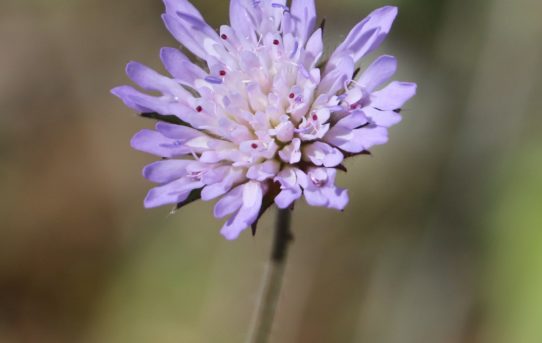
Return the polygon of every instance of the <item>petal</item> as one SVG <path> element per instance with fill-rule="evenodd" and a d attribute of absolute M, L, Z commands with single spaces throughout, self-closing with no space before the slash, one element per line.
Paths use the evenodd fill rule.
<path fill-rule="evenodd" d="M 171 79 L 162 75 L 148 67 L 140 63 L 131 61 L 126 65 L 126 73 L 130 78 L 134 82 L 146 90 L 157 91 L 167 94 L 180 97 L 189 95 L 178 83 Z"/>
<path fill-rule="evenodd" d="M 266 180 L 274 177 L 279 171 L 280 167 L 280 163 L 275 160 L 268 160 L 260 164 L 255 165 L 249 168 L 247 175 L 248 178 L 262 182 Z"/>
<path fill-rule="evenodd" d="M 204 78 L 207 74 L 199 67 L 194 64 L 180 51 L 174 48 L 165 47 L 161 49 L 160 56 L 163 64 L 168 72 L 178 81 L 186 85 L 194 87 L 195 80 Z"/>
<path fill-rule="evenodd" d="M 182 178 L 161 186 L 153 188 L 149 191 L 144 201 L 145 208 L 152 208 L 170 204 L 178 203 L 186 200 L 192 190 L 205 186 L 199 181 L 191 181 L 186 178 Z"/>
<path fill-rule="evenodd" d="M 355 64 L 351 57 L 347 55 L 343 55 L 336 58 L 332 61 L 329 61 L 326 68 L 330 68 L 328 73 L 326 73 L 317 89 L 317 94 L 334 94 L 345 86 L 345 83 L 351 79 L 354 72 Z"/>
<path fill-rule="evenodd" d="M 230 191 L 234 184 L 238 184 L 244 180 L 246 180 L 242 169 L 230 168 L 228 174 L 219 182 L 210 184 L 203 189 L 201 195 L 203 200 L 206 201 L 216 198 Z"/>
<path fill-rule="evenodd" d="M 368 150 L 375 145 L 385 144 L 388 140 L 388 136 L 387 129 L 382 127 L 365 127 L 360 129 L 354 130 L 354 135 L 353 140 L 351 145 L 356 147 L 354 150 L 350 149 L 346 151 L 354 153 L 360 152 L 364 150 Z"/>
<path fill-rule="evenodd" d="M 276 181 L 280 183 L 281 184 L 281 188 L 285 189 L 288 188 L 294 188 L 298 185 L 297 182 L 297 177 L 296 172 L 297 168 L 294 168 L 287 166 L 285 168 L 281 170 L 275 178 L 274 181 Z"/>
<path fill-rule="evenodd" d="M 247 6 L 252 6 L 246 2 L 248 1 L 238 0 L 230 0 L 230 22 L 231 26 L 237 35 L 240 40 L 246 44 L 249 43 L 255 43 L 256 39 L 255 30 L 254 20 L 250 13 Z"/>
<path fill-rule="evenodd" d="M 363 111 L 376 125 L 388 128 L 399 123 L 402 119 L 401 115 L 393 111 L 385 111 L 379 110 L 369 106 L 363 109 Z"/>
<path fill-rule="evenodd" d="M 388 139 L 387 130 L 385 127 L 373 126 L 369 126 L 354 130 L 338 127 L 331 130 L 325 138 L 325 141 L 347 152 L 354 153 L 359 153 L 370 148 L 375 145 L 386 143 Z"/>
<path fill-rule="evenodd" d="M 210 55 L 214 55 L 214 50 L 209 48 L 214 44 L 219 44 L 219 38 L 216 32 L 200 17 L 178 11 L 173 14 L 168 12 L 162 15 L 162 18 L 167 28 L 174 37 L 189 50 L 197 56 L 205 60 Z"/>
<path fill-rule="evenodd" d="M 180 145 L 177 141 L 166 137 L 160 133 L 153 130 L 143 129 L 134 135 L 131 141 L 131 145 L 134 149 L 152 154 L 161 157 L 171 158 L 175 156 L 184 155 L 190 153 L 190 150 L 185 147 Z"/>
<path fill-rule="evenodd" d="M 304 65 L 306 69 L 312 69 L 316 64 L 322 55 L 323 53 L 323 48 L 322 29 L 318 29 L 312 34 L 307 43 L 305 49 Z"/>
<path fill-rule="evenodd" d="M 274 201 L 277 206 L 281 209 L 283 209 L 287 208 L 295 201 L 301 197 L 302 193 L 301 188 L 298 186 L 294 188 L 283 189 L 275 198 Z"/>
<path fill-rule="evenodd" d="M 241 232 L 254 223 L 258 217 L 260 209 L 262 204 L 263 190 L 260 183 L 251 181 L 242 186 L 243 187 L 242 200 L 242 205 L 237 212 L 232 215 L 226 222 L 221 230 L 221 234 L 228 240 L 232 240 L 237 238 Z"/>
<path fill-rule="evenodd" d="M 338 47 L 330 59 L 330 62 L 334 60 L 336 56 L 343 53 L 347 53 L 351 56 L 355 63 L 364 56 L 376 49 L 380 45 L 387 35 L 390 30 L 398 11 L 396 6 L 385 6 L 374 11 L 366 18 L 355 26 L 348 35 L 344 42 Z"/>
<path fill-rule="evenodd" d="M 358 80 L 358 84 L 364 87 L 368 92 L 372 92 L 376 88 L 385 82 L 386 82 L 395 74 L 397 67 L 397 62 L 396 58 L 392 56 L 384 55 L 375 60 L 365 71 Z"/>
<path fill-rule="evenodd" d="M 146 166 L 143 170 L 143 176 L 147 179 L 153 182 L 160 183 L 167 183 L 179 178 L 183 177 L 186 173 L 186 169 L 187 165 L 195 162 L 192 160 L 181 160 L 174 159 L 170 160 L 164 160 L 155 162 Z"/>
<path fill-rule="evenodd" d="M 342 153 L 337 149 L 332 147 L 325 143 L 321 142 L 317 142 L 304 146 L 303 151 L 303 156 L 305 161 L 310 161 L 317 166 L 334 167 L 338 165 L 343 161 L 344 157 Z"/>
<path fill-rule="evenodd" d="M 291 7 L 290 11 L 296 23 L 296 30 L 297 36 L 302 44 L 304 44 L 314 28 L 316 21 L 316 10 L 314 0 L 292 0 Z"/>
<path fill-rule="evenodd" d="M 394 81 L 388 85 L 388 86 L 381 90 L 373 93 L 371 99 L 371 106 L 381 110 L 394 110 L 402 108 L 405 103 L 416 94 L 416 89 L 417 87 L 415 83 L 404 82 L 400 82 Z"/>
<path fill-rule="evenodd" d="M 186 107 L 177 102 L 172 99 L 169 100 L 165 97 L 157 97 L 148 95 L 141 92 L 130 86 L 120 86 L 111 90 L 112 94 L 118 97 L 129 107 L 139 112 L 143 113 L 156 112 L 160 114 L 168 115 L 182 113 Z"/>
<path fill-rule="evenodd" d="M 363 111 L 354 111 L 349 114 L 338 121 L 335 125 L 330 131 L 337 127 L 341 127 L 351 129 L 355 129 L 365 125 L 369 123 L 369 121 L 367 117 Z"/>
<path fill-rule="evenodd" d="M 156 130 L 163 134 L 166 137 L 183 141 L 184 142 L 195 138 L 201 136 L 205 135 L 204 133 L 198 130 L 185 126 L 181 125 L 177 125 L 163 122 L 158 122 L 155 126 Z"/>
<path fill-rule="evenodd" d="M 320 190 L 321 189 L 305 189 L 303 192 L 305 199 L 309 205 L 314 206 L 326 206 L 328 202 L 327 198 L 326 198 Z"/>
<path fill-rule="evenodd" d="M 333 186 L 334 187 L 326 187 L 322 189 L 322 193 L 327 199 L 327 208 L 333 208 L 339 210 L 343 210 L 349 202 L 349 198 L 348 191 L 344 189 Z"/>
<path fill-rule="evenodd" d="M 290 144 L 286 146 L 280 151 L 279 152 L 279 156 L 281 159 L 283 161 L 290 164 L 294 164 L 300 161 L 301 159 L 301 154 L 300 150 L 301 140 L 298 138 L 294 138 Z"/>
<path fill-rule="evenodd" d="M 243 185 L 237 187 L 230 191 L 217 202 L 214 208 L 214 212 L 213 213 L 216 218 L 222 218 L 236 211 L 241 207 L 242 203 Z"/>

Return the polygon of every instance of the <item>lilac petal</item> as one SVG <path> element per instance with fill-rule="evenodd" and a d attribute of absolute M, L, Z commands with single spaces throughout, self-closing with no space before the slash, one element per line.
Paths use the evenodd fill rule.
<path fill-rule="evenodd" d="M 230 22 L 231 26 L 237 35 L 240 40 L 246 42 L 255 42 L 256 38 L 255 31 L 254 20 L 251 15 L 245 4 L 248 1 L 238 0 L 230 0 Z"/>
<path fill-rule="evenodd" d="M 143 170 L 143 176 L 147 179 L 153 182 L 160 183 L 167 183 L 179 178 L 183 177 L 186 173 L 186 166 L 195 161 L 191 160 L 181 160 L 174 159 L 170 160 L 164 160 L 155 162 L 146 166 Z"/>
<path fill-rule="evenodd" d="M 163 0 L 166 8 L 166 12 L 172 14 L 179 13 L 183 13 L 191 16 L 198 19 L 203 20 L 203 18 L 201 14 L 194 5 L 192 5 L 189 1 L 185 0 Z"/>
<path fill-rule="evenodd" d="M 328 62 L 328 67 L 330 68 L 330 72 L 325 75 L 322 80 L 317 90 L 317 94 L 333 94 L 337 93 L 340 89 L 344 87 L 345 83 L 351 80 L 354 70 L 355 66 L 354 62 L 350 56 L 346 55 L 341 56 L 336 58 L 332 61 Z"/>
<path fill-rule="evenodd" d="M 225 194 L 230 191 L 235 184 L 238 184 L 246 179 L 241 169 L 229 168 L 230 170 L 226 176 L 220 181 L 209 185 L 205 187 L 202 191 L 201 198 L 206 201 L 213 199 Z"/>
<path fill-rule="evenodd" d="M 250 179 L 262 182 L 266 180 L 274 177 L 279 171 L 280 167 L 280 163 L 275 160 L 268 160 L 262 163 L 254 165 L 250 167 L 247 173 L 247 177 Z"/>
<path fill-rule="evenodd" d="M 237 212 L 232 215 L 226 222 L 221 230 L 221 233 L 226 239 L 231 240 L 236 239 L 240 233 L 254 223 L 258 217 L 262 203 L 263 193 L 262 187 L 260 183 L 251 181 L 243 185 L 242 201 L 242 205 Z"/>
<path fill-rule="evenodd" d="M 387 128 L 375 126 L 373 127 L 365 127 L 353 130 L 339 127 L 332 129 L 325 138 L 326 142 L 327 142 L 347 152 L 354 153 L 358 153 L 367 150 L 373 146 L 386 143 L 388 139 L 387 132 Z"/>
<path fill-rule="evenodd" d="M 314 67 L 322 55 L 324 47 L 323 48 L 322 29 L 318 29 L 312 34 L 307 43 L 305 49 L 305 55 L 304 64 L 305 68 L 310 69 L 314 68 Z"/>
<path fill-rule="evenodd" d="M 367 117 L 363 111 L 354 111 L 349 114 L 337 122 L 335 126 L 329 131 L 331 131 L 335 128 L 339 127 L 351 129 L 355 129 L 365 125 L 369 123 L 369 121 Z"/>
<path fill-rule="evenodd" d="M 382 84 L 387 81 L 395 74 L 397 67 L 397 62 L 396 58 L 392 56 L 385 55 L 380 57 L 372 63 L 360 77 L 358 80 L 358 84 L 362 85 L 366 91 L 371 92 L 376 88 Z"/>
<path fill-rule="evenodd" d="M 204 21 L 189 15 L 180 16 L 177 14 L 164 13 L 162 18 L 167 28 L 174 37 L 189 50 L 197 56 L 205 60 L 210 56 L 210 51 L 205 48 L 205 43 L 209 41 L 219 42 L 219 37 Z"/>
<path fill-rule="evenodd" d="M 333 186 L 334 187 L 326 187 L 322 189 L 322 195 L 327 198 L 328 202 L 327 203 L 327 207 L 336 209 L 341 211 L 345 208 L 349 201 L 348 190 L 344 189 Z"/>
<path fill-rule="evenodd" d="M 199 67 L 194 64 L 180 51 L 174 48 L 165 47 L 161 49 L 160 56 L 163 64 L 168 72 L 178 81 L 193 88 L 196 80 L 204 78 L 207 74 Z"/>
<path fill-rule="evenodd" d="M 296 172 L 297 168 L 294 168 L 287 166 L 278 173 L 279 174 L 275 177 L 274 181 L 278 182 L 281 184 L 281 188 L 294 188 L 298 185 Z"/>
<path fill-rule="evenodd" d="M 380 45 L 387 35 L 398 12 L 397 8 L 392 6 L 385 6 L 374 11 L 366 18 L 354 27 L 348 35 L 344 42 L 340 45 L 330 59 L 332 61 L 336 53 L 348 52 L 351 56 L 355 63 L 364 56 L 376 49 Z"/>
<path fill-rule="evenodd" d="M 404 82 L 400 82 L 394 81 L 387 86 L 383 89 L 372 94 L 371 102 L 371 106 L 383 110 L 394 110 L 402 108 L 405 103 L 416 94 L 416 89 L 417 87 L 415 83 Z"/>
<path fill-rule="evenodd" d="M 294 164 L 300 161 L 301 157 L 300 146 L 302 141 L 298 138 L 294 138 L 291 143 L 286 146 L 280 151 L 279 152 L 279 156 L 281 159 L 283 161 L 290 164 Z"/>
<path fill-rule="evenodd" d="M 303 194 L 308 204 L 312 206 L 326 206 L 328 202 L 327 198 L 324 196 L 320 189 L 304 189 Z"/>
<path fill-rule="evenodd" d="M 217 218 L 222 218 L 226 216 L 235 212 L 241 207 L 242 203 L 243 185 L 237 187 L 230 191 L 219 200 L 214 207 L 213 215 Z"/>
<path fill-rule="evenodd" d="M 178 203 L 186 200 L 192 190 L 205 186 L 199 181 L 190 181 L 185 178 L 182 178 L 161 186 L 153 188 L 149 191 L 144 201 L 145 208 L 152 208 L 170 204 Z"/>
<path fill-rule="evenodd" d="M 163 122 L 158 122 L 155 126 L 156 130 L 163 134 L 166 137 L 173 139 L 180 140 L 184 142 L 204 135 L 204 133 L 200 131 L 187 126 L 179 125 L 172 124 Z"/>
<path fill-rule="evenodd" d="M 293 17 L 296 22 L 296 28 L 297 36 L 302 44 L 306 43 L 307 38 L 314 28 L 316 21 L 316 10 L 314 0 L 292 0 L 291 7 L 291 13 Z"/>
<path fill-rule="evenodd" d="M 401 115 L 393 111 L 385 111 L 379 110 L 369 106 L 363 109 L 363 111 L 376 125 L 388 128 L 399 123 L 402 119 Z"/>
<path fill-rule="evenodd" d="M 129 108 L 133 109 L 138 112 L 154 112 L 150 107 L 155 107 L 154 100 L 144 98 L 151 98 L 150 96 L 142 94 L 131 86 L 120 86 L 112 89 L 111 93 L 121 99 Z M 156 99 L 156 103 L 160 103 L 160 100 L 155 98 Z M 140 97 L 144 99 L 143 101 L 138 101 Z"/>
<path fill-rule="evenodd" d="M 292 203 L 300 198 L 302 194 L 301 188 L 298 186 L 294 188 L 284 189 L 275 197 L 274 201 L 277 206 L 281 209 L 284 209 L 289 207 Z"/>
<path fill-rule="evenodd" d="M 163 97 L 155 97 L 142 93 L 130 86 L 120 86 L 111 90 L 112 94 L 118 97 L 130 108 L 142 113 L 151 112 L 155 112 L 166 115 L 168 114 L 181 113 L 185 107 L 177 102 L 169 101 Z"/>
<path fill-rule="evenodd" d="M 178 96 L 187 96 L 189 95 L 178 83 L 171 79 L 162 75 L 148 67 L 140 63 L 131 61 L 126 65 L 126 73 L 130 78 L 134 82 L 146 90 L 157 91 L 167 94 Z"/>
<path fill-rule="evenodd" d="M 321 142 L 317 142 L 307 145 L 303 148 L 304 160 L 306 161 L 310 161 L 317 166 L 334 167 L 338 165 L 343 161 L 344 157 L 342 153 L 337 149 L 332 147 L 325 143 Z"/>
<path fill-rule="evenodd" d="M 160 133 L 153 130 L 143 129 L 134 135 L 131 141 L 131 145 L 134 149 L 152 154 L 161 157 L 171 158 L 176 156 L 190 154 L 190 149 L 180 145 L 177 141 L 166 137 Z"/>
<path fill-rule="evenodd" d="M 368 150 L 375 145 L 385 144 L 388 140 L 388 133 L 386 128 L 380 127 L 365 127 L 360 129 L 354 130 L 353 144 L 357 145 L 356 149 L 347 151 L 354 153 L 358 153 L 364 150 Z"/>

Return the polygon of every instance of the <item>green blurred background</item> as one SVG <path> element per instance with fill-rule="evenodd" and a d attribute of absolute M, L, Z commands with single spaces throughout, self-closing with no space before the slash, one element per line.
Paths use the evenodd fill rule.
<path fill-rule="evenodd" d="M 398 79 L 418 82 L 418 95 L 405 109 L 403 122 L 391 130 L 390 144 L 374 149 L 373 156 L 347 161 L 348 171 L 338 181 L 350 189 L 352 201 L 344 213 L 297 205 L 293 222 L 295 234 L 271 342 L 470 343 L 542 343 L 542 25 L 540 0 L 409 0 L 384 2 L 373 0 L 317 0 L 319 14 L 327 18 L 326 42 L 329 53 L 355 24 L 376 7 L 386 4 L 400 5 L 400 14 L 391 35 L 378 53 L 397 55 L 401 64 Z M 132 58 L 161 70 L 158 55 L 159 47 L 176 45 L 161 23 L 162 2 L 155 0 L 2 0 L 0 7 L 0 253 L 0 342 L 56 343 L 243 342 L 250 323 L 272 237 L 273 213 L 267 213 L 254 239 L 248 232 L 235 242 L 226 242 L 218 233 L 221 223 L 211 217 L 212 204 L 196 203 L 171 216 L 168 208 L 145 211 L 141 202 L 150 184 L 141 177 L 140 169 L 153 158 L 129 148 L 129 139 L 137 130 L 153 123 L 138 118 L 108 91 L 113 87 L 128 82 L 122 68 Z M 193 0 L 215 28 L 227 21 L 227 1 Z"/>

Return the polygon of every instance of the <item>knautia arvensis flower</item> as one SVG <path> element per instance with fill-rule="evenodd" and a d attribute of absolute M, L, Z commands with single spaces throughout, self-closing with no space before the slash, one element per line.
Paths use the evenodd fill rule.
<path fill-rule="evenodd" d="M 344 170 L 343 162 L 345 158 L 367 153 L 374 145 L 386 143 L 388 128 L 401 120 L 400 109 L 415 94 L 416 84 L 394 81 L 382 88 L 396 71 L 397 60 L 391 56 L 380 56 L 364 71 L 357 73 L 356 64 L 365 56 L 377 48 L 387 35 L 397 14 L 397 7 L 386 6 L 376 10 L 353 28 L 344 41 L 327 59 L 323 59 L 323 27 L 317 27 L 314 0 L 293 0 L 289 6 L 285 0 L 230 0 L 230 26 L 224 25 L 217 32 L 207 24 L 198 10 L 186 0 L 165 0 L 166 10 L 162 17 L 168 30 L 193 56 L 192 60 L 177 48 L 162 48 L 161 59 L 171 77 L 162 75 L 137 62 L 129 62 L 126 69 L 128 76 L 144 90 L 158 92 L 158 96 L 143 93 L 130 86 L 122 86 L 112 90 L 126 105 L 147 117 L 158 119 L 155 130 L 144 129 L 136 134 L 130 142 L 134 148 L 163 158 L 145 167 L 143 173 L 146 178 L 160 185 L 150 190 L 144 201 L 145 207 L 150 208 L 170 204 L 181 206 L 196 199 L 210 200 L 220 198 L 214 208 L 215 218 L 230 216 L 220 232 L 228 239 L 235 239 L 243 230 L 254 225 L 265 210 L 274 203 L 280 208 L 287 208 L 303 196 L 308 204 L 343 210 L 349 200 L 347 190 L 337 187 L 335 181 L 337 171 Z"/>

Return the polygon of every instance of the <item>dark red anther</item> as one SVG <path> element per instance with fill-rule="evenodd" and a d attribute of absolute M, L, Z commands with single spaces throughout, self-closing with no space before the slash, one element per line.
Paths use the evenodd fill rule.
<path fill-rule="evenodd" d="M 222 34 L 221 37 L 223 40 L 227 40 L 228 38 L 229 37 L 225 34 Z"/>
<path fill-rule="evenodd" d="M 313 114 L 312 117 L 313 121 L 317 121 L 318 119 L 318 115 L 317 114 Z"/>
<path fill-rule="evenodd" d="M 289 96 L 290 99 L 294 99 L 295 95 L 294 93 L 290 93 Z"/>
<path fill-rule="evenodd" d="M 225 76 L 227 74 L 225 70 L 220 70 L 219 73 L 220 76 Z"/>
<path fill-rule="evenodd" d="M 202 112 L 203 110 L 202 106 L 197 106 L 196 109 L 197 112 Z"/>
<path fill-rule="evenodd" d="M 258 144 L 254 143 L 252 143 L 251 146 L 253 149 L 257 149 L 258 148 Z"/>
<path fill-rule="evenodd" d="M 274 41 L 273 39 L 273 44 L 275 45 L 279 45 L 280 44 L 279 40 L 275 39 Z"/>

